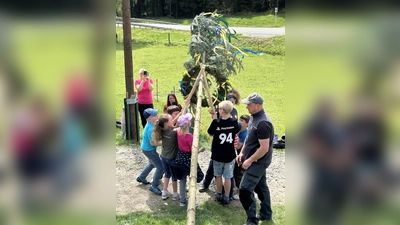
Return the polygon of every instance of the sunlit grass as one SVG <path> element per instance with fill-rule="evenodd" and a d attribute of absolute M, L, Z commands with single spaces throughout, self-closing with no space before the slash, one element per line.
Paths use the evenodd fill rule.
<path fill-rule="evenodd" d="M 157 213 L 149 212 L 134 212 L 121 216 L 116 216 L 117 225 L 149 224 L 150 225 L 182 225 L 186 224 L 186 207 L 181 207 L 177 204 L 175 205 L 161 206 Z M 241 224 L 246 221 L 246 215 L 244 210 L 240 204 L 235 206 L 223 207 L 212 200 L 200 204 L 196 211 L 196 224 L 201 225 L 220 225 Z M 273 219 L 276 225 L 281 225 L 285 224 L 285 207 L 281 205 L 273 206 Z M 260 225 L 270 223 L 264 222 L 259 222 Z"/>

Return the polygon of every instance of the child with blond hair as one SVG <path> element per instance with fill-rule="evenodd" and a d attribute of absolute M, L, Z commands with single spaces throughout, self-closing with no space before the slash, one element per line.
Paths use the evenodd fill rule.
<path fill-rule="evenodd" d="M 236 157 L 236 153 L 234 145 L 235 137 L 239 130 L 239 126 L 237 120 L 231 118 L 231 112 L 233 108 L 232 101 L 226 100 L 219 103 L 218 107 L 218 111 L 220 115 L 220 119 L 214 119 L 210 125 L 208 129 L 209 135 L 213 136 L 212 146 L 211 149 L 212 153 L 211 158 L 213 160 L 214 174 L 216 182 L 217 188 L 217 194 L 215 200 L 225 206 L 229 205 L 229 197 L 232 183 L 231 180 L 233 178 L 234 166 L 234 160 Z M 224 187 L 225 193 L 222 193 L 222 176 L 225 178 Z"/>
<path fill-rule="evenodd" d="M 180 202 L 180 206 L 186 206 L 187 202 L 186 195 L 186 178 L 190 173 L 191 156 L 193 140 L 193 135 L 189 132 L 189 128 L 191 123 L 192 116 L 189 112 L 179 117 L 177 123 L 179 127 L 177 131 L 177 137 L 179 150 L 175 160 L 172 163 L 173 171 L 179 181 Z M 199 182 L 204 178 L 199 176 L 199 174 L 205 175 L 201 171 L 199 165 L 197 165 L 198 174 L 197 181 Z M 205 150 L 202 146 L 198 151 L 199 153 Z"/>

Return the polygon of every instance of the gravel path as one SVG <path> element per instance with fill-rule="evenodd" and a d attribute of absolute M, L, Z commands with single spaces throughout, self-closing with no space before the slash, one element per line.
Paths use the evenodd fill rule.
<path fill-rule="evenodd" d="M 151 211 L 155 212 L 159 210 L 159 205 L 175 205 L 179 204 L 179 201 L 172 201 L 171 198 L 165 200 L 161 200 L 161 197 L 156 195 L 148 190 L 149 186 L 136 182 L 136 179 L 148 161 L 141 151 L 139 147 L 131 145 L 132 146 L 116 146 L 116 215 L 124 215 L 134 211 Z M 267 181 L 271 194 L 271 200 L 273 205 L 285 205 L 285 153 L 281 151 L 274 151 L 273 154 L 272 162 L 267 171 Z M 210 151 L 206 151 L 199 154 L 198 161 L 204 173 L 206 172 L 209 162 L 211 153 Z M 215 187 L 211 184 L 209 192 L 203 193 L 197 192 L 197 199 L 200 203 L 206 201 L 213 201 Z M 152 179 L 155 169 L 148 175 L 148 180 Z M 235 200 L 230 204 L 235 205 L 240 205 L 240 201 Z M 170 183 L 169 187 L 169 191 L 172 192 L 172 187 Z M 197 188 L 200 188 L 201 183 L 199 183 Z M 161 181 L 160 188 L 163 186 Z"/>

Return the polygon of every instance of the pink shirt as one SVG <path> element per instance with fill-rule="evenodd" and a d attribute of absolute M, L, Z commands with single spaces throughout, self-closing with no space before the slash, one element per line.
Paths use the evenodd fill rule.
<path fill-rule="evenodd" d="M 180 131 L 178 131 L 177 134 L 178 146 L 181 151 L 186 152 L 191 152 L 192 145 L 193 141 L 193 135 L 189 133 L 184 136 L 181 135 Z"/>
<path fill-rule="evenodd" d="M 137 92 L 138 99 L 138 103 L 141 104 L 152 104 L 153 102 L 152 93 L 149 89 L 149 85 L 148 83 L 149 81 L 152 85 L 153 84 L 153 80 L 150 78 L 148 78 L 148 81 L 144 82 L 142 89 L 142 90 Z M 135 86 L 140 85 L 141 81 L 141 79 L 139 79 L 135 81 Z"/>

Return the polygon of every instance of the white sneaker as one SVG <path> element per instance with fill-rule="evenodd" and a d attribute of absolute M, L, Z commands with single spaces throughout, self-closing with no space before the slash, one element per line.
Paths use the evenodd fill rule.
<path fill-rule="evenodd" d="M 233 197 L 234 200 L 240 200 L 238 193 L 237 195 L 236 193 Z"/>
<path fill-rule="evenodd" d="M 175 201 L 180 199 L 179 195 L 173 195 L 172 200 Z"/>
<path fill-rule="evenodd" d="M 167 191 L 162 191 L 162 200 L 165 200 L 169 198 L 170 193 Z"/>

